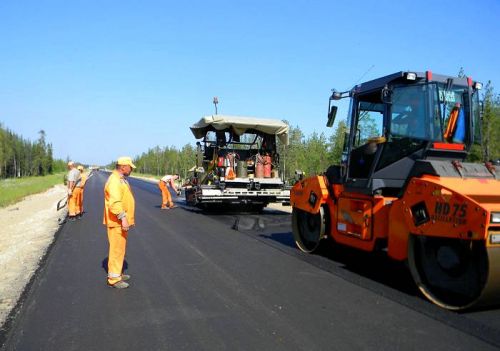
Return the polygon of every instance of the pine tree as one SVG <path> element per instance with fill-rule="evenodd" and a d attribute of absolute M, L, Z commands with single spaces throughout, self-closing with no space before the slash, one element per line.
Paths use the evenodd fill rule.
<path fill-rule="evenodd" d="M 345 121 L 339 121 L 339 122 L 335 131 L 329 138 L 330 148 L 328 157 L 330 164 L 335 164 L 337 165 L 341 163 L 342 155 L 344 146 L 344 142 L 347 130 L 347 126 Z"/>

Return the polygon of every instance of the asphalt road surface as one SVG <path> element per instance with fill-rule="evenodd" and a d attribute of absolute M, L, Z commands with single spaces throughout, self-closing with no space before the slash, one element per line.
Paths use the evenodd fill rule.
<path fill-rule="evenodd" d="M 500 309 L 489 309 L 461 314 L 445 311 L 429 303 L 418 294 L 405 266 L 388 260 L 383 253 L 370 255 L 343 248 L 327 248 L 319 255 L 304 255 L 294 247 L 288 213 L 267 210 L 264 214 L 205 214 L 186 206 L 178 199 L 179 208 L 163 211 L 159 210 L 160 194 L 156 185 L 139 180 L 130 180 L 136 199 L 136 228 L 130 231 L 126 261 L 131 287 L 125 290 L 112 289 L 106 286 L 107 237 L 102 221 L 104 183 L 108 174 L 98 173 L 87 182 L 85 194 L 85 218 L 63 225 L 40 270 L 25 294 L 15 319 L 2 336 L 4 350 L 366 350 L 492 350 L 500 348 Z"/>

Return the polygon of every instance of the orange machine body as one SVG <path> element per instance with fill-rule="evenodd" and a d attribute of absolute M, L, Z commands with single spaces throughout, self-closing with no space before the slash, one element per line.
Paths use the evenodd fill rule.
<path fill-rule="evenodd" d="M 377 247 L 382 247 L 378 243 L 387 248 L 388 255 L 397 260 L 406 260 L 408 253 L 408 240 L 410 234 L 470 240 L 485 240 L 488 246 L 500 246 L 491 242 L 487 237 L 493 233 L 500 234 L 500 224 L 490 224 L 490 215 L 492 211 L 500 212 L 500 179 L 474 179 L 428 176 L 410 179 L 402 197 L 386 197 L 378 195 L 372 196 L 346 192 L 343 185 L 335 184 L 329 185 L 325 176 L 316 176 L 299 181 L 291 190 L 291 206 L 313 214 L 319 213 L 320 207 L 325 209 L 328 224 L 325 235 L 329 236 L 339 243 L 367 251 L 372 251 Z"/>

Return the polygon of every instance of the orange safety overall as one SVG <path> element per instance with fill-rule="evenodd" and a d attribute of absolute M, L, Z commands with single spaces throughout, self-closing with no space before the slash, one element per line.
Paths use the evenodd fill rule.
<path fill-rule="evenodd" d="M 68 202 L 68 213 L 70 217 L 76 216 L 79 212 L 78 213 L 77 199 L 77 195 L 78 191 L 75 189 L 77 189 L 76 186 L 73 190 L 71 195 L 69 195 Z"/>
<path fill-rule="evenodd" d="M 79 183 L 81 179 L 80 172 L 76 168 L 72 168 L 68 174 L 68 213 L 69 217 L 73 217 L 78 214 L 77 207 L 77 197 L 75 193 L 75 190 Z"/>
<path fill-rule="evenodd" d="M 167 183 L 161 180 L 160 180 L 158 185 L 161 191 L 162 195 L 162 201 L 161 208 L 164 209 L 168 207 L 173 207 L 174 205 L 171 194 L 168 188 Z"/>
<path fill-rule="evenodd" d="M 80 212 L 78 203 L 81 190 L 78 186 L 79 186 L 81 179 L 80 179 L 75 182 L 76 184 L 72 190 L 72 192 L 68 199 L 68 213 L 70 217 L 77 216 Z"/>
<path fill-rule="evenodd" d="M 107 226 L 107 231 L 109 244 L 108 267 L 108 284 L 114 284 L 121 280 L 124 260 L 125 256 L 128 231 L 124 231 L 121 226 L 121 220 L 122 216 L 126 216 L 130 227 L 135 224 L 134 216 L 135 210 L 135 202 L 131 188 L 124 176 L 115 170 L 110 176 L 107 181 L 104 190 L 105 202 L 103 223 Z"/>
<path fill-rule="evenodd" d="M 74 189 L 71 197 L 74 198 L 74 213 L 75 215 L 79 215 L 82 211 L 81 210 L 81 201 L 83 190 L 81 187 L 78 186 L 74 188 Z"/>
<path fill-rule="evenodd" d="M 83 203 L 84 187 L 87 179 L 86 175 L 82 174 L 80 181 L 80 182 L 75 188 L 73 194 L 76 198 L 76 214 L 81 214 L 84 212 L 83 207 Z"/>

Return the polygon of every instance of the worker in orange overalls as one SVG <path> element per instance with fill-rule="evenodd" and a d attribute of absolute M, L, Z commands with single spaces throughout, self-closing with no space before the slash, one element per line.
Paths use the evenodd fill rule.
<path fill-rule="evenodd" d="M 83 202 L 84 188 L 87 180 L 87 176 L 84 172 L 84 168 L 81 164 L 77 168 L 79 171 L 81 176 L 80 181 L 74 190 L 74 195 L 76 198 L 76 215 L 79 220 L 82 216 L 84 212 L 83 206 Z"/>
<path fill-rule="evenodd" d="M 179 179 L 179 175 L 166 175 L 161 178 L 158 185 L 161 191 L 162 195 L 162 200 L 161 209 L 164 210 L 176 207 L 173 202 L 169 187 L 177 194 L 177 189 L 175 185 L 175 180 Z"/>
<path fill-rule="evenodd" d="M 77 204 L 77 199 L 74 193 L 76 187 L 78 186 L 81 179 L 81 176 L 73 161 L 69 161 L 67 165 L 69 172 L 67 176 L 67 183 L 68 205 L 68 216 L 70 221 L 74 221 L 78 213 Z"/>
<path fill-rule="evenodd" d="M 122 289 L 129 287 L 129 284 L 125 281 L 130 279 L 129 275 L 123 274 L 123 265 L 125 256 L 127 239 L 129 229 L 134 225 L 135 200 L 130 186 L 126 178 L 127 178 L 135 167 L 130 157 L 120 157 L 117 161 L 116 168 L 109 177 L 105 185 L 104 191 L 105 203 L 103 223 L 106 224 L 109 244 L 108 269 L 107 285 L 111 287 Z"/>

